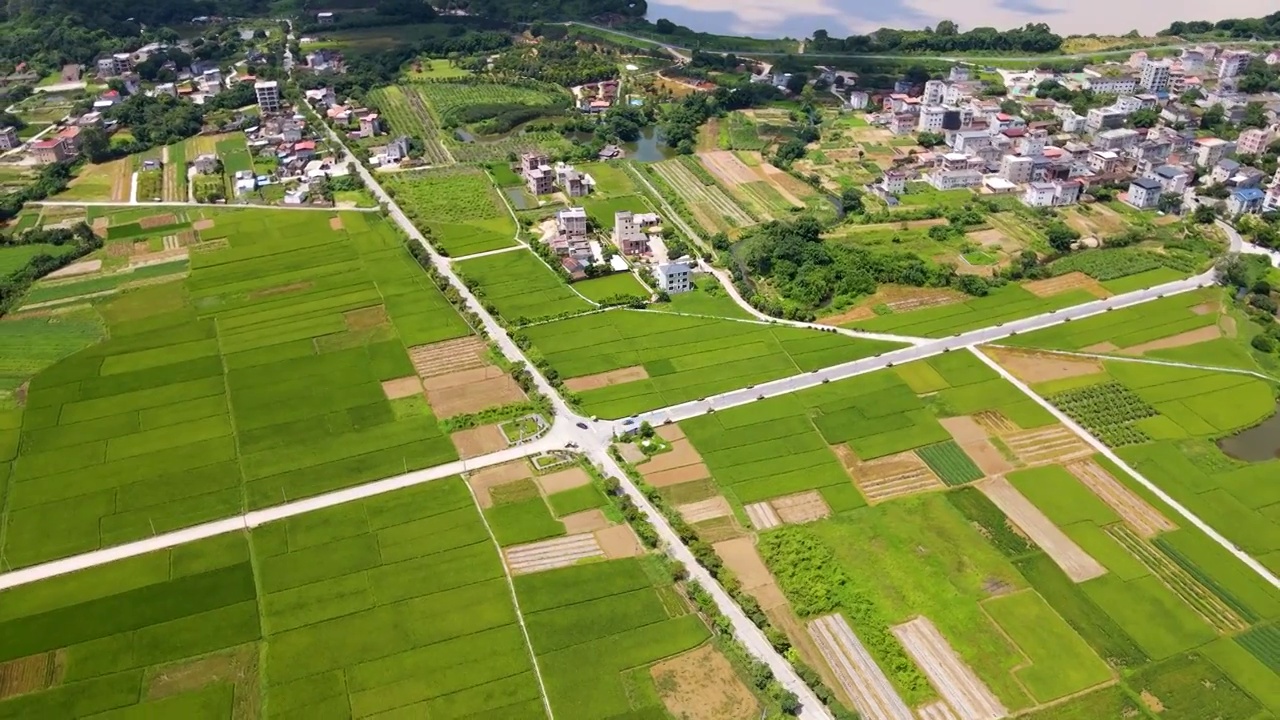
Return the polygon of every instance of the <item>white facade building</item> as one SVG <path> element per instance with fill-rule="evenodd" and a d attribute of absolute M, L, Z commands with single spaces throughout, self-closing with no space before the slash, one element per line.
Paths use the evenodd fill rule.
<path fill-rule="evenodd" d="M 684 260 L 680 260 L 671 263 L 658 265 L 654 273 L 658 288 L 670 294 L 689 292 L 692 288 L 692 271 L 690 263 Z"/>
<path fill-rule="evenodd" d="M 281 107 L 281 98 L 279 85 L 277 81 L 259 81 L 254 84 L 258 104 L 262 112 L 278 112 Z"/>
<path fill-rule="evenodd" d="M 1164 60 L 1147 60 L 1143 62 L 1139 82 L 1142 88 L 1146 88 L 1148 92 L 1155 93 L 1168 92 L 1171 76 L 1171 64 Z"/>

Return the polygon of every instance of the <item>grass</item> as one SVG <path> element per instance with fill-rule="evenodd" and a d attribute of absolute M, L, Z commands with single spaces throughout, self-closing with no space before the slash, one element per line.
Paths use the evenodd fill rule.
<path fill-rule="evenodd" d="M 671 295 L 668 302 L 651 304 L 648 309 L 652 311 L 658 311 L 750 320 L 755 318 L 735 302 L 713 277 L 705 275 L 693 275 L 693 291 Z"/>
<path fill-rule="evenodd" d="M 892 313 L 874 318 L 848 323 L 844 326 L 871 332 L 892 333 L 924 337 L 942 337 L 1045 313 L 1050 311 L 1093 301 L 1094 297 L 1083 290 L 1072 290 L 1044 298 L 1038 297 L 1019 286 L 1010 284 L 993 290 L 989 295 L 969 299 L 963 302 L 899 313 Z"/>
<path fill-rule="evenodd" d="M 623 297 L 645 299 L 649 299 L 650 293 L 631 272 L 623 272 L 574 283 L 574 289 L 591 300 L 598 302 L 602 302 Z"/>
<path fill-rule="evenodd" d="M 799 329 L 706 318 L 674 316 L 670 314 L 620 310 L 585 316 L 527 328 L 523 331 L 562 378 L 575 378 L 633 366 L 644 366 L 648 379 L 583 392 L 578 395 L 583 408 L 603 417 L 620 417 L 884 352 L 895 345 Z"/>
<path fill-rule="evenodd" d="M 698 616 L 673 607 L 661 598 L 669 583 L 652 581 L 643 559 L 626 559 L 576 566 L 516 577 L 514 583 L 525 617 L 532 649 L 539 662 L 552 710 L 563 717 L 659 717 L 664 711 L 655 693 L 633 698 L 627 691 L 623 670 L 639 667 L 696 647 L 710 635 Z"/>
<path fill-rule="evenodd" d="M 603 507 L 607 501 L 597 488 L 593 485 L 586 485 L 550 495 L 547 499 L 557 517 L 562 517 L 587 510 Z"/>
<path fill-rule="evenodd" d="M 1078 350 L 1097 347 L 1105 343 L 1121 350 L 1217 324 L 1217 312 L 1204 312 L 1197 310 L 1204 304 L 1217 302 L 1220 292 L 1217 288 L 1169 296 L 1131 307 L 1104 313 L 1048 328 L 1006 339 L 1004 343 L 1015 346 L 1065 350 Z"/>
<path fill-rule="evenodd" d="M 589 310 L 593 306 L 572 291 L 560 275 L 531 252 L 515 251 L 460 261 L 456 266 L 465 278 L 476 283 L 483 301 L 509 321 L 519 323 L 559 314 Z"/>
<path fill-rule="evenodd" d="M 384 186 L 419 229 L 450 255 L 459 257 L 513 246 L 517 227 L 485 173 L 469 170 L 396 173 L 384 182 Z"/>
<path fill-rule="evenodd" d="M 405 347 L 466 335 L 470 330 L 403 249 L 397 235 L 377 216 L 343 214 L 345 230 L 332 231 L 326 214 L 239 210 L 212 213 L 216 225 L 203 236 L 226 239 L 224 248 L 194 254 L 188 279 L 134 290 L 95 302 L 111 338 L 69 356 L 38 373 L 31 382 L 21 428 L 22 448 L 11 473 L 3 550 L 6 561 L 16 567 L 132 540 L 204 521 L 401 473 L 455 459 L 455 450 L 429 413 L 398 420 L 379 383 L 414 373 Z M 375 322 L 352 326 L 346 312 L 377 307 Z M 51 347 L 46 361 L 71 350 Z M 55 517 L 61 530 L 54 535 L 45 531 Z"/>
<path fill-rule="evenodd" d="M 1037 702 L 1044 703 L 1076 693 L 1112 679 L 1111 671 L 1093 651 L 1047 603 L 1038 593 L 1030 590 L 989 599 L 982 605 L 989 616 L 1018 646 L 1030 661 L 1030 666 L 1016 670 L 1015 674 Z"/>

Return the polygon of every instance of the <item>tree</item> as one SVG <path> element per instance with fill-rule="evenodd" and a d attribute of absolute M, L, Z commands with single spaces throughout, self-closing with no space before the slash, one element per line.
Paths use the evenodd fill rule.
<path fill-rule="evenodd" d="M 1177 193 L 1162 193 L 1159 198 L 1157 207 L 1160 211 L 1167 212 L 1172 212 L 1181 207 L 1182 201 L 1181 195 Z"/>
<path fill-rule="evenodd" d="M 1130 125 L 1135 128 L 1144 129 L 1154 127 L 1159 121 L 1159 111 L 1155 108 L 1145 108 L 1137 111 L 1130 115 L 1129 120 Z"/>
<path fill-rule="evenodd" d="M 783 712 L 789 715 L 797 715 L 800 711 L 802 706 L 797 696 L 789 690 L 783 689 L 779 694 L 778 698 L 780 707 Z"/>
<path fill-rule="evenodd" d="M 1217 219 L 1218 213 L 1216 208 L 1210 205 L 1205 204 L 1201 204 L 1197 206 L 1192 215 L 1194 222 L 1198 224 L 1211 224 Z"/>
<path fill-rule="evenodd" d="M 1202 127 L 1211 128 L 1215 128 L 1224 124 L 1225 120 L 1225 110 L 1221 103 L 1216 103 L 1206 110 L 1201 119 L 1201 123 Z"/>
<path fill-rule="evenodd" d="M 1063 223 L 1059 222 L 1055 222 L 1049 226 L 1045 232 L 1046 237 L 1049 244 L 1054 250 L 1060 253 L 1069 252 L 1073 243 L 1080 238 L 1079 233 Z"/>
<path fill-rule="evenodd" d="M 944 134 L 927 131 L 924 131 L 917 134 L 916 138 L 919 145 L 927 149 L 939 146 L 945 143 L 945 138 Z"/>

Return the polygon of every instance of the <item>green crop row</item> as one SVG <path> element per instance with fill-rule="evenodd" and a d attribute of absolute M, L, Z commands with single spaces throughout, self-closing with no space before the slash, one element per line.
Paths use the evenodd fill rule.
<path fill-rule="evenodd" d="M 916 451 L 920 458 L 948 485 L 953 486 L 960 485 L 980 479 L 985 475 L 953 440 L 921 448 Z"/>

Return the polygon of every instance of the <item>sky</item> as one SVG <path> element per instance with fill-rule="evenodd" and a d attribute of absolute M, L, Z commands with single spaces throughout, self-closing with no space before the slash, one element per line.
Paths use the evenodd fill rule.
<path fill-rule="evenodd" d="M 1277 0 L 1219 0 L 1211 4 L 1200 0 L 1029 0 L 648 0 L 648 20 L 666 18 L 699 31 L 763 37 L 806 37 L 819 27 L 838 37 L 883 28 L 918 29 L 947 18 L 956 22 L 962 30 L 985 25 L 1005 29 L 1035 22 L 1046 22 L 1058 34 L 1123 34 L 1134 29 L 1149 35 L 1177 20 L 1217 20 L 1229 17 L 1257 17 L 1277 11 Z"/>

